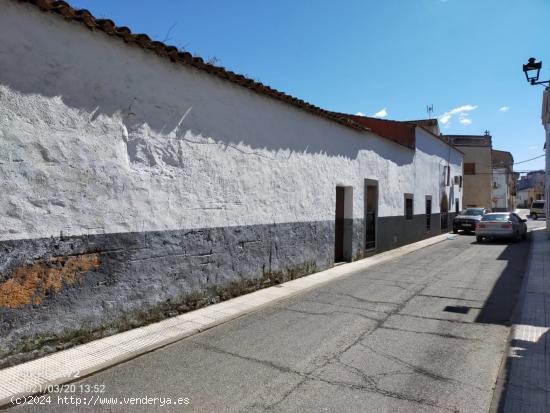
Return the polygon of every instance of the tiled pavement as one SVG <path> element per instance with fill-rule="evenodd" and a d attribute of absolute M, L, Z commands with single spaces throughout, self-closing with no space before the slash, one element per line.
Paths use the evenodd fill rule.
<path fill-rule="evenodd" d="M 544 230 L 532 231 L 532 242 L 528 267 L 517 312 L 512 330 L 509 356 L 507 359 L 509 376 L 502 410 L 507 413 L 526 412 L 533 413 L 542 412 L 550 412 L 550 341 L 548 337 L 548 332 L 550 325 L 550 242 Z"/>

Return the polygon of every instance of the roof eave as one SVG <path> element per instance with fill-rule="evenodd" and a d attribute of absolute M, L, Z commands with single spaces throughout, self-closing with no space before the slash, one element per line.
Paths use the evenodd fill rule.
<path fill-rule="evenodd" d="M 244 87 L 262 95 L 267 96 L 350 128 L 362 131 L 371 130 L 347 118 L 337 116 L 333 113 L 292 96 L 279 91 L 254 80 L 225 69 L 205 62 L 202 58 L 194 56 L 189 52 L 181 51 L 176 47 L 151 39 L 145 34 L 133 34 L 129 28 L 116 26 L 112 20 L 106 19 L 98 19 L 87 10 L 76 10 L 65 1 L 43 0 L 13 0 L 32 5 L 43 11 L 58 15 L 68 20 L 74 21 L 93 31 L 98 30 L 112 37 L 120 39 L 126 43 L 133 44 L 167 59 L 174 63 L 180 63 L 208 73 L 222 79 Z"/>

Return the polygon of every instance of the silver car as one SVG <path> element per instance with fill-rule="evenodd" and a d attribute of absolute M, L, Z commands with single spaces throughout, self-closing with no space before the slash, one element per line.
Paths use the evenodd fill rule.
<path fill-rule="evenodd" d="M 484 215 L 480 221 L 476 224 L 475 231 L 477 242 L 481 242 L 485 238 L 508 238 L 516 240 L 525 239 L 527 235 L 526 219 L 520 218 L 517 214 L 508 212 L 502 213 L 491 213 Z"/>

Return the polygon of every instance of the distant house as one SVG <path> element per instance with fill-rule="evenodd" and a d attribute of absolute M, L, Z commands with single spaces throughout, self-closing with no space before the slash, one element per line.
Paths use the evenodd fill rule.
<path fill-rule="evenodd" d="M 444 135 L 444 138 L 464 153 L 464 185 L 463 200 L 465 207 L 480 207 L 491 208 L 493 204 L 492 195 L 493 187 L 492 140 L 491 136 L 488 132 L 483 135 Z"/>
<path fill-rule="evenodd" d="M 540 170 L 538 171 L 532 171 L 521 177 L 517 184 L 517 203 L 518 207 L 529 208 L 533 201 L 538 200 L 545 199 L 545 185 L 546 175 L 544 170 Z"/>
<path fill-rule="evenodd" d="M 525 188 L 517 190 L 516 197 L 517 208 L 529 208 L 533 198 L 530 192 L 532 188 Z"/>
<path fill-rule="evenodd" d="M 506 211 L 515 209 L 516 205 L 515 194 L 515 176 L 513 172 L 513 164 L 514 162 L 512 154 L 509 152 L 497 150 L 492 150 L 491 154 L 492 158 L 492 164 L 493 168 L 492 173 L 492 205 L 491 207 L 493 211 Z"/>
<path fill-rule="evenodd" d="M 440 211 L 440 225 L 442 229 L 447 229 L 453 217 L 463 209 L 463 179 L 462 168 L 457 168 L 462 162 L 464 155 L 460 150 L 440 135 L 438 121 L 434 119 L 427 119 L 407 121 L 399 121 L 352 115 L 343 115 L 368 128 L 373 132 L 386 138 L 404 145 L 416 146 L 418 157 L 416 161 L 420 165 L 424 163 L 425 170 L 418 170 L 430 177 L 435 171 L 440 176 L 437 194 L 437 199 L 433 198 L 433 207 L 438 206 Z M 432 188 L 429 198 L 432 199 L 435 192 Z"/>

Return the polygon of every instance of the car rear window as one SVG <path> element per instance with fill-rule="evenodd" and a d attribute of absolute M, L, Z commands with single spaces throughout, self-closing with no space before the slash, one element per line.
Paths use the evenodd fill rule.
<path fill-rule="evenodd" d="M 544 208 L 544 203 L 542 202 L 536 202 L 532 204 L 532 208 Z"/>
<path fill-rule="evenodd" d="M 505 221 L 509 220 L 510 215 L 508 214 L 502 213 L 504 214 L 490 214 L 483 216 L 482 221 Z"/>
<path fill-rule="evenodd" d="M 469 216 L 474 216 L 483 215 L 483 209 L 467 209 L 461 214 Z"/>

